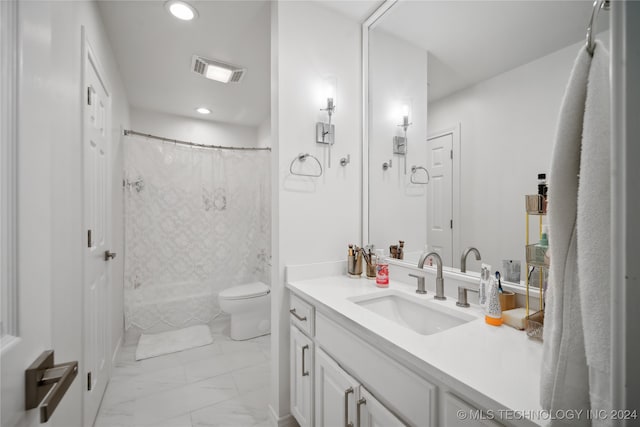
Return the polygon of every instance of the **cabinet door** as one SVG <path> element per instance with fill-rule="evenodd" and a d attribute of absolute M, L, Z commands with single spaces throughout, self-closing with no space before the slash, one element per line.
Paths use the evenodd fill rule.
<path fill-rule="evenodd" d="M 322 350 L 318 349 L 316 354 L 315 377 L 316 381 L 315 392 L 315 418 L 317 427 L 353 427 L 356 416 L 355 410 L 359 383 L 350 376 Z"/>
<path fill-rule="evenodd" d="M 296 419 L 301 427 L 313 426 L 313 342 L 301 332 L 293 324 L 290 329 L 290 364 L 291 368 L 290 377 L 290 408 L 293 415 Z"/>
<path fill-rule="evenodd" d="M 389 427 L 404 426 L 406 425 L 381 403 L 374 397 L 362 386 L 360 388 L 360 397 L 357 402 L 357 427 Z"/>

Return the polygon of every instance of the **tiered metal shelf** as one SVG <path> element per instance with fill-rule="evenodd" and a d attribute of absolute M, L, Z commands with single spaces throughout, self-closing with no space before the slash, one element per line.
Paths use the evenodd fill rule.
<path fill-rule="evenodd" d="M 539 248 L 536 243 L 531 243 L 530 238 L 530 223 L 531 217 L 538 217 L 538 230 L 539 240 L 542 236 L 543 217 L 547 214 L 547 203 L 543 195 L 525 195 L 526 207 L 526 234 L 525 238 L 526 242 L 526 275 L 525 279 L 526 287 L 526 314 L 525 329 L 529 337 L 542 340 L 544 313 L 544 291 L 543 287 L 545 275 L 549 267 L 548 258 L 541 260 L 537 252 Z M 539 305 L 539 309 L 533 313 L 530 312 L 530 285 L 531 267 L 538 269 Z"/>

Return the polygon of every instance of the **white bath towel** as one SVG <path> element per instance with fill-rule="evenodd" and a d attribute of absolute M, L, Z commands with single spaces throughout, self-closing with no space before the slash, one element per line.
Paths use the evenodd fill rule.
<path fill-rule="evenodd" d="M 589 74 L 582 143 L 578 196 L 577 227 L 578 271 L 587 364 L 589 368 L 591 406 L 592 410 L 606 410 L 608 414 L 611 408 L 610 383 L 610 315 L 610 274 L 611 270 L 610 247 L 611 236 L 610 225 L 611 212 L 610 145 L 611 135 L 610 112 L 609 54 L 601 42 L 597 42 Z M 598 420 L 606 423 L 610 420 Z"/>
<path fill-rule="evenodd" d="M 589 409 L 588 378 L 585 356 L 578 283 L 576 222 L 579 164 L 584 114 L 587 92 L 587 82 L 591 59 L 586 50 L 582 48 L 575 62 L 563 100 L 552 155 L 549 183 L 549 227 L 551 268 L 546 302 L 543 353 L 543 363 L 541 375 L 541 406 L 547 410 L 570 409 Z"/>

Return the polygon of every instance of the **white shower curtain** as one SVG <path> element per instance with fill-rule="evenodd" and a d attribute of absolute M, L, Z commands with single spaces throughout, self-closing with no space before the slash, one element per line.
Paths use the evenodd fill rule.
<path fill-rule="evenodd" d="M 162 322 L 174 327 L 180 327 L 197 317 L 208 317 L 205 313 L 211 313 L 209 305 L 218 303 L 215 298 L 200 298 L 197 294 L 192 298 L 182 293 L 210 291 L 214 297 L 223 289 L 239 284 L 259 280 L 268 282 L 270 254 L 270 151 L 228 150 L 193 147 L 169 143 L 143 137 L 127 136 L 125 143 L 125 328 L 135 326 L 145 330 Z M 206 322 L 209 318 L 199 318 L 196 320 Z M 184 287 L 184 282 L 197 285 Z"/>

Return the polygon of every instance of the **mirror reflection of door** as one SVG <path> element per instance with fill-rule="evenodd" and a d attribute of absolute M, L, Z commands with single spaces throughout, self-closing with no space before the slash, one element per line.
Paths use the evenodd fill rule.
<path fill-rule="evenodd" d="M 427 162 L 430 175 L 430 183 L 427 195 L 427 244 L 429 250 L 437 252 L 442 259 L 443 265 L 449 266 L 453 265 L 453 199 L 452 195 L 453 187 L 452 183 L 453 134 L 452 130 L 441 134 L 436 134 L 428 138 Z"/>

